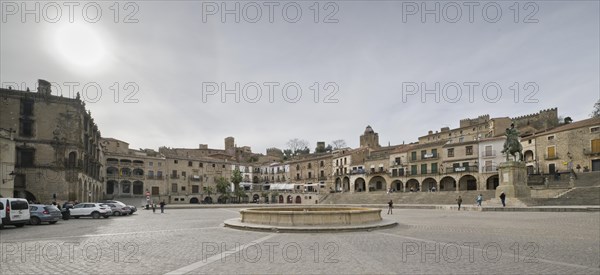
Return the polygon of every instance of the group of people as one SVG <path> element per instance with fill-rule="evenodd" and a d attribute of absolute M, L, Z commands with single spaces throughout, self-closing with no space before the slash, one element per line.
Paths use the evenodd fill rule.
<path fill-rule="evenodd" d="M 483 198 L 482 194 L 479 194 L 476 198 L 476 202 L 478 207 L 481 207 L 482 205 Z M 506 205 L 505 201 L 506 197 L 506 196 L 504 192 L 501 192 L 500 196 L 499 197 L 504 208 Z M 460 194 L 456 200 L 456 201 L 458 205 L 458 210 L 460 211 L 463 200 Z"/>
<path fill-rule="evenodd" d="M 159 205 L 161 212 L 162 213 L 164 213 L 165 206 L 166 204 L 163 199 L 163 201 L 160 202 Z M 156 211 L 156 204 L 153 202 L 151 202 L 151 205 L 153 213 L 157 212 Z"/>

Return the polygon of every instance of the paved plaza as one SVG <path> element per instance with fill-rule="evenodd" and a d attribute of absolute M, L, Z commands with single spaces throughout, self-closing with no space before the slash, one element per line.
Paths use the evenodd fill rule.
<path fill-rule="evenodd" d="M 600 274 L 600 212 L 494 212 L 400 209 L 395 210 L 393 215 L 382 215 L 387 219 L 393 219 L 399 223 L 397 227 L 366 232 L 314 233 L 285 233 L 241 231 L 223 227 L 223 220 L 239 217 L 238 208 L 212 208 L 208 209 L 167 209 L 165 214 L 140 211 L 132 216 L 96 220 L 87 218 L 59 222 L 55 225 L 27 226 L 23 228 L 8 226 L 0 232 L 1 249 L 0 274 L 184 274 L 234 274 L 391 274 L 400 273 L 439 274 L 443 273 L 564 274 Z"/>

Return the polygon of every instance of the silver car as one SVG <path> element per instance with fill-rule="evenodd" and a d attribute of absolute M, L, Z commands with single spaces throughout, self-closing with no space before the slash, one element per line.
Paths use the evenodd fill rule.
<path fill-rule="evenodd" d="M 131 208 L 127 206 L 116 203 L 103 203 L 106 205 L 110 206 L 114 216 L 118 216 L 131 214 Z"/>

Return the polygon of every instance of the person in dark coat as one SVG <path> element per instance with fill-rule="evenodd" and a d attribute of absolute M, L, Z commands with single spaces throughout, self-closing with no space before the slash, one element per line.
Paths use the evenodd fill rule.
<path fill-rule="evenodd" d="M 462 199 L 460 195 L 459 195 L 457 199 L 456 199 L 458 206 L 458 211 L 460 211 L 461 206 L 462 202 Z"/>
<path fill-rule="evenodd" d="M 502 192 L 499 197 L 504 208 L 506 206 L 505 201 L 506 196 L 504 192 Z"/>
<path fill-rule="evenodd" d="M 388 210 L 387 214 L 390 215 L 388 214 L 392 214 L 393 205 L 393 201 L 391 199 L 388 203 Z"/>
<path fill-rule="evenodd" d="M 164 200 L 162 201 L 161 201 L 159 205 L 160 205 L 161 214 L 162 213 L 164 213 L 164 209 L 166 204 L 165 204 Z"/>

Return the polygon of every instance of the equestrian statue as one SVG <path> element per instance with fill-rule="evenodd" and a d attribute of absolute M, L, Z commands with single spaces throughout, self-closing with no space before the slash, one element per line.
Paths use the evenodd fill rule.
<path fill-rule="evenodd" d="M 523 161 L 523 155 L 522 151 L 523 149 L 521 144 L 518 139 L 519 139 L 519 133 L 512 122 L 511 128 L 507 128 L 505 134 L 507 139 L 504 144 L 504 147 L 501 153 L 506 153 L 506 161 L 509 161 L 509 155 L 512 155 L 515 161 Z"/>

